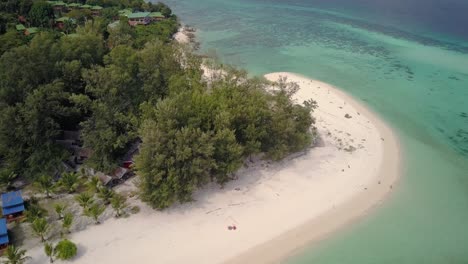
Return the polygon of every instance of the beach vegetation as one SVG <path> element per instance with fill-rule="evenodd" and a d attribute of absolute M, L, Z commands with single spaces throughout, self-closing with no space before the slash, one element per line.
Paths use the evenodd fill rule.
<path fill-rule="evenodd" d="M 110 188 L 103 186 L 104 187 L 100 187 L 98 190 L 97 196 L 103 201 L 105 205 L 107 205 L 111 203 L 111 201 L 115 194 L 115 192 Z"/>
<path fill-rule="evenodd" d="M 26 221 L 32 223 L 37 219 L 46 217 L 47 214 L 47 210 L 41 207 L 38 200 L 35 197 L 31 197 L 25 204 L 26 209 L 25 212 Z"/>
<path fill-rule="evenodd" d="M 54 252 L 57 259 L 63 260 L 67 260 L 71 259 L 76 256 L 77 252 L 77 247 L 72 241 L 65 239 L 57 243 L 57 244 L 54 249 Z"/>
<path fill-rule="evenodd" d="M 76 192 L 76 191 L 80 185 L 81 181 L 81 179 L 78 173 L 74 172 L 66 172 L 68 173 L 63 173 L 58 183 L 63 189 L 65 191 L 68 193 L 72 193 Z"/>
<path fill-rule="evenodd" d="M 122 213 L 125 208 L 128 207 L 127 201 L 125 197 L 125 196 L 122 195 L 118 193 L 116 193 L 112 198 L 110 201 L 111 201 L 111 205 L 115 212 L 115 216 L 118 217 L 122 216 Z"/>
<path fill-rule="evenodd" d="M 41 240 L 41 242 L 45 242 L 46 240 L 46 236 L 50 229 L 50 226 L 45 218 L 37 218 L 32 222 L 31 227 L 35 235 L 37 235 Z"/>
<path fill-rule="evenodd" d="M 37 189 L 46 194 L 46 197 L 49 198 L 51 197 L 51 193 L 55 190 L 56 186 L 54 181 L 52 177 L 44 174 L 45 175 L 41 175 L 34 183 L 35 184 Z"/>
<path fill-rule="evenodd" d="M 70 233 L 71 225 L 72 227 L 74 217 L 73 214 L 69 213 L 65 213 L 63 218 L 62 221 L 62 234 L 66 234 Z"/>
<path fill-rule="evenodd" d="M 4 257 L 7 259 L 2 262 L 2 263 L 7 264 L 24 264 L 29 258 L 26 254 L 26 250 L 24 250 L 14 245 L 9 245 L 6 249 L 4 253 Z"/>
<path fill-rule="evenodd" d="M 105 211 L 105 207 L 96 203 L 94 203 L 85 210 L 84 213 L 87 216 L 93 219 L 96 225 L 100 223 L 99 218 L 103 213 Z"/>
<path fill-rule="evenodd" d="M 94 202 L 93 194 L 92 196 L 89 192 L 84 192 L 75 196 L 75 199 L 78 203 L 83 209 L 84 211 L 88 209 Z"/>
<path fill-rule="evenodd" d="M 311 144 L 314 136 L 310 127 L 314 122 L 311 113 L 316 106 L 312 101 L 297 105 L 291 98 L 297 90 L 297 86 L 284 80 L 274 84 L 258 78 L 250 79 L 245 72 L 232 69 L 224 69 L 225 74 L 213 79 L 209 88 L 203 84 L 198 75 L 184 77 L 191 81 L 183 83 L 175 81 L 168 86 L 177 91 L 155 104 L 149 102 L 142 105 L 143 119 L 139 132 L 143 142 L 136 160 L 136 168 L 141 178 L 140 186 L 142 199 L 154 207 L 160 209 L 168 207 L 177 201 L 186 202 L 192 200 L 192 193 L 199 187 L 211 181 L 215 181 L 222 185 L 231 179 L 234 173 L 243 163 L 244 159 L 263 152 L 268 159 L 279 160 L 291 153 L 299 151 Z M 185 85 L 185 89 L 176 86 Z M 186 84 L 191 82 L 192 88 Z M 272 85 L 274 89 L 267 90 Z"/>
<path fill-rule="evenodd" d="M 102 183 L 98 177 L 96 176 L 91 176 L 86 183 L 87 191 L 90 193 L 97 193 L 100 188 L 102 187 Z"/>
<path fill-rule="evenodd" d="M 49 262 L 52 263 L 54 262 L 54 249 L 53 245 L 49 243 L 45 243 L 44 246 L 44 251 L 46 255 L 49 259 Z"/>
<path fill-rule="evenodd" d="M 163 209 L 177 202 L 188 202 L 193 200 L 192 194 L 206 183 L 215 182 L 222 186 L 235 177 L 235 173 L 247 159 L 257 156 L 272 160 L 279 160 L 292 153 L 304 150 L 313 142 L 315 136 L 311 114 L 316 106 L 313 101 L 297 102 L 292 98 L 299 87 L 283 79 L 276 83 L 271 83 L 261 78 L 251 78 L 245 71 L 227 67 L 215 67 L 210 70 L 223 73 L 204 79 L 203 59 L 172 40 L 172 35 L 177 32 L 179 24 L 171 9 L 162 3 L 154 4 L 139 0 L 88 0 L 87 4 L 104 6 L 103 16 L 96 16 L 84 11 L 71 11 L 68 15 L 76 21 L 76 27 L 69 24 L 65 30 L 52 27 L 55 12 L 48 2 L 36 1 L 30 4 L 8 5 L 13 21 L 18 13 L 23 12 L 32 24 L 42 28 L 42 32 L 20 38 L 9 33 L 7 44 L 1 46 L 0 71 L 0 171 L 14 172 L 37 184 L 48 197 L 53 191 L 53 179 L 42 175 L 58 175 L 58 184 L 65 193 L 79 192 L 83 179 L 76 172 L 64 172 L 64 166 L 75 156 L 72 149 L 63 142 L 64 131 L 80 131 L 80 147 L 91 150 L 84 162 L 85 166 L 107 174 L 115 170 L 135 142 L 142 142 L 135 160 L 135 171 L 139 178 L 139 197 L 154 208 Z M 89 191 L 74 197 L 85 213 L 97 222 L 105 207 L 94 203 L 94 194 L 113 207 L 119 216 L 125 201 L 111 190 L 100 185 L 97 178 L 90 178 L 87 185 Z M 125 8 L 161 13 L 167 18 L 150 25 L 131 26 L 125 16 L 113 22 L 117 10 Z M 0 25 L 8 25 L 9 18 Z"/>
<path fill-rule="evenodd" d="M 58 219 L 63 219 L 65 211 L 66 211 L 67 205 L 63 203 L 58 203 L 54 205 L 54 209 L 58 217 Z"/>

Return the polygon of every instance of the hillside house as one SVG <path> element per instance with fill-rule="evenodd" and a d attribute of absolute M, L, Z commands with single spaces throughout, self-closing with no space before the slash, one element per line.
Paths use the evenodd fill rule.
<path fill-rule="evenodd" d="M 129 24 L 133 26 L 140 25 L 146 25 L 150 23 L 151 22 L 150 13 L 151 12 L 138 12 L 136 13 L 132 13 L 127 15 Z"/>
<path fill-rule="evenodd" d="M 158 21 L 164 20 L 165 18 L 165 16 L 160 12 L 151 12 L 149 16 L 151 21 L 153 22 Z"/>

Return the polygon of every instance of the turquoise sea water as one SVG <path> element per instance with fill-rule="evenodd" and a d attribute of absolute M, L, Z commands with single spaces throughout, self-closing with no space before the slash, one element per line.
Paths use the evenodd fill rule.
<path fill-rule="evenodd" d="M 403 147 L 405 162 L 404 174 L 392 197 L 380 208 L 351 228 L 337 234 L 289 260 L 289 264 L 328 263 L 360 263 L 468 263 L 468 2 L 463 0 L 438 1 L 434 0 L 345 0 L 166 0 L 183 21 L 198 28 L 203 52 L 218 54 L 223 61 L 242 67 L 257 75 L 278 71 L 295 72 L 333 84 L 350 93 L 380 114 L 397 131 Z"/>

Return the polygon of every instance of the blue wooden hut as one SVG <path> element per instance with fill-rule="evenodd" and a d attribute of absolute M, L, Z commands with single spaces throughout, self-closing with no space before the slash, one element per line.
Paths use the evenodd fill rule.
<path fill-rule="evenodd" d="M 21 219 L 23 217 L 23 213 L 25 209 L 24 205 L 24 201 L 21 194 L 21 191 L 15 191 L 13 192 L 4 193 L 1 195 L 2 205 L 2 213 L 5 218 L 6 218 L 7 222 L 10 222 Z"/>
<path fill-rule="evenodd" d="M 4 250 L 8 247 L 9 241 L 7 226 L 7 222 L 5 218 L 1 218 L 0 221 L 0 254 L 2 254 Z"/>

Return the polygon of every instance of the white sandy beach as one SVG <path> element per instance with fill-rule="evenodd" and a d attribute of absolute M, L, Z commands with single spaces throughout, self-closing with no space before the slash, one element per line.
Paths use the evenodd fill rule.
<path fill-rule="evenodd" d="M 78 254 L 73 263 L 164 263 L 198 263 L 202 264 L 219 263 L 277 263 L 305 245 L 318 240 L 364 215 L 373 207 L 379 204 L 391 192 L 400 173 L 399 149 L 396 137 L 382 121 L 352 98 L 327 84 L 288 73 L 274 73 L 266 76 L 269 80 L 277 80 L 279 76 L 287 76 L 288 80 L 297 82 L 301 88 L 297 95 L 298 102 L 311 98 L 317 101 L 319 106 L 314 114 L 321 139 L 316 147 L 275 164 L 259 161 L 253 166 L 245 167 L 238 172 L 238 179 L 227 184 L 223 190 L 213 183 L 194 194 L 195 202 L 176 206 L 162 212 L 153 210 L 141 203 L 141 212 L 124 219 L 108 219 L 103 223 L 72 234 L 70 239 L 78 244 Z M 41 246 L 28 251 L 28 255 L 34 257 L 29 263 L 48 263 Z M 231 231 L 226 228 L 230 225 L 236 225 L 237 230 Z M 120 188 L 128 188 L 133 183 L 129 182 Z"/>

